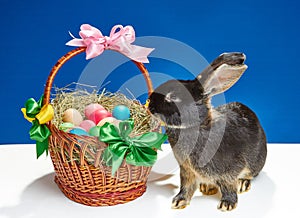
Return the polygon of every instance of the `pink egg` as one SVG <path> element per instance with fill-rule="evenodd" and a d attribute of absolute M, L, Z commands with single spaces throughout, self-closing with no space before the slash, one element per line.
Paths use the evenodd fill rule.
<path fill-rule="evenodd" d="M 112 114 L 109 112 L 103 109 L 102 110 L 100 109 L 101 110 L 97 110 L 93 112 L 92 112 L 88 118 L 88 119 L 94 121 L 92 122 L 98 123 L 104 118 L 108 117 L 112 117 Z"/>
<path fill-rule="evenodd" d="M 86 117 L 88 118 L 91 114 L 92 113 L 97 110 L 104 109 L 104 107 L 99 104 L 95 103 L 94 104 L 90 104 L 86 106 L 84 112 Z"/>
<path fill-rule="evenodd" d="M 90 129 L 91 128 L 95 126 L 96 124 L 91 120 L 83 120 L 80 124 L 79 126 L 83 128 L 84 130 L 88 132 Z"/>

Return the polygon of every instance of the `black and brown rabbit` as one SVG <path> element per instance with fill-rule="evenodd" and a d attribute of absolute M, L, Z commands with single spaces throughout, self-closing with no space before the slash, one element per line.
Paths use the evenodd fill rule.
<path fill-rule="evenodd" d="M 251 180 L 259 174 L 265 163 L 267 151 L 265 134 L 255 113 L 241 103 L 230 103 L 214 108 L 210 105 L 211 97 L 228 89 L 239 79 L 247 67 L 244 63 L 246 56 L 242 53 L 223 53 L 216 59 L 194 80 L 171 80 L 159 86 L 150 97 L 149 109 L 151 113 L 158 116 L 166 125 L 166 132 L 175 157 L 180 165 L 180 174 L 181 184 L 179 193 L 173 198 L 172 207 L 177 209 L 187 207 L 197 187 L 204 194 L 211 195 L 220 191 L 222 196 L 217 209 L 225 211 L 235 209 L 238 199 L 237 194 L 250 190 Z"/>

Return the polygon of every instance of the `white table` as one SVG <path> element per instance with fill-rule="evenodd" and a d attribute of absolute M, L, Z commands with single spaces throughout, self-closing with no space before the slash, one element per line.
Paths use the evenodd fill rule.
<path fill-rule="evenodd" d="M 136 218 L 161 218 L 178 217 L 182 218 L 205 217 L 237 217 L 242 218 L 277 217 L 300 218 L 299 198 L 300 162 L 300 144 L 269 144 L 267 162 L 261 174 L 252 182 L 252 188 L 249 192 L 239 195 L 239 203 L 237 209 L 231 212 L 221 212 L 216 209 L 219 196 L 203 196 L 197 191 L 189 206 L 183 210 L 174 210 L 170 208 L 172 198 L 178 191 L 179 180 L 178 169 L 169 148 L 165 144 L 163 154 L 160 154 L 158 162 L 150 176 L 146 193 L 140 198 L 128 203 L 111 207 L 88 207 L 71 201 L 64 196 L 53 181 L 54 176 L 52 164 L 50 158 L 42 157 L 37 161 L 35 157 L 35 145 L 0 145 L 0 218 L 81 218 L 104 217 L 123 218 L 127 217 Z M 161 174 L 170 173 L 163 177 L 157 173 Z M 164 164 L 168 161 L 168 167 Z"/>

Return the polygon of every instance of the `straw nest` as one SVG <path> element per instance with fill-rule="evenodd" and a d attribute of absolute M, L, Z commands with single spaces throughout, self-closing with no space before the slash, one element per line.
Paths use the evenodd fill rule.
<path fill-rule="evenodd" d="M 70 108 L 77 109 L 81 114 L 84 118 L 84 108 L 88 105 L 92 103 L 98 103 L 102 105 L 105 109 L 111 112 L 116 105 L 123 105 L 127 106 L 130 110 L 131 116 L 134 120 L 135 125 L 131 135 L 139 135 L 150 131 L 154 129 L 158 126 L 159 122 L 156 118 L 154 118 L 140 102 L 134 99 L 127 98 L 124 94 L 120 93 L 114 93 L 106 92 L 105 89 L 100 94 L 95 91 L 89 92 L 85 89 L 76 89 L 76 90 L 66 87 L 64 88 L 56 88 L 55 91 L 54 98 L 51 103 L 54 109 L 55 113 L 52 123 L 58 128 L 62 122 L 62 116 L 65 111 Z"/>

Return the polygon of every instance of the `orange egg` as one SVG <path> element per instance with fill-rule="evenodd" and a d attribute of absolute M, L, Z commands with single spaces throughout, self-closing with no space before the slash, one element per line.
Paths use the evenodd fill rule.
<path fill-rule="evenodd" d="M 83 118 L 79 111 L 75 109 L 71 108 L 67 109 L 63 114 L 62 121 L 65 122 L 73 123 L 75 126 L 79 126 L 79 125 L 83 120 Z"/>

